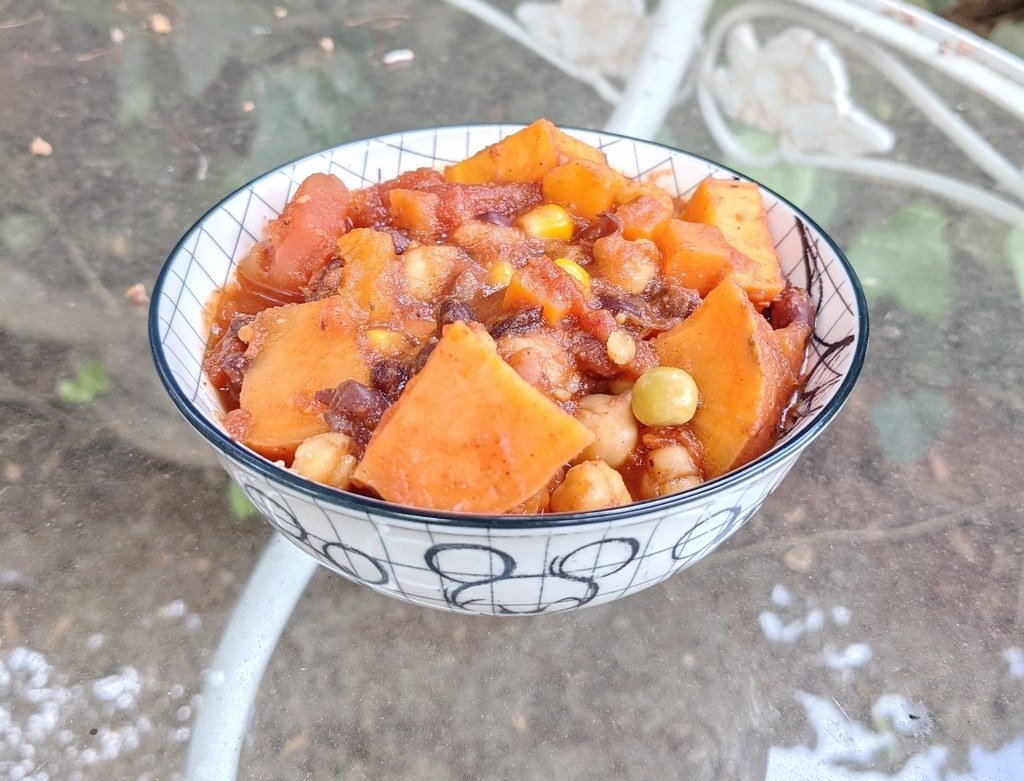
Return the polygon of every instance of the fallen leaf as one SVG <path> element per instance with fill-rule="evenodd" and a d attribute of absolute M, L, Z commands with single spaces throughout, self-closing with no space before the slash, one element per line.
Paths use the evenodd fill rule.
<path fill-rule="evenodd" d="M 287 740 L 279 753 L 279 758 L 284 758 L 306 747 L 310 741 L 307 733 L 303 732 Z"/>
<path fill-rule="evenodd" d="M 948 430 L 953 416 L 953 409 L 948 399 L 943 395 L 925 390 L 918 390 L 911 396 L 890 393 L 874 404 L 870 413 L 871 421 L 877 433 L 878 440 L 889 460 L 898 463 L 912 463 L 927 453 L 936 439 Z"/>
<path fill-rule="evenodd" d="M 50 631 L 43 643 L 42 650 L 46 651 L 50 651 L 54 649 L 61 638 L 68 630 L 72 624 L 72 617 L 66 614 L 59 617 Z"/>
<path fill-rule="evenodd" d="M 92 401 L 98 396 L 111 390 L 112 383 L 103 365 L 97 360 L 91 360 L 86 363 L 72 379 L 61 380 L 57 383 L 56 390 L 58 395 L 63 401 L 74 404 L 85 404 Z"/>
<path fill-rule="evenodd" d="M 961 530 L 954 528 L 948 533 L 947 537 L 952 548 L 964 559 L 970 563 L 977 565 L 980 561 L 980 557 L 975 546 L 964 534 Z"/>
<path fill-rule="evenodd" d="M 249 499 L 244 490 L 233 481 L 229 480 L 226 487 L 225 496 L 228 505 L 232 515 L 235 519 L 241 521 L 258 515 L 258 511 Z"/>
<path fill-rule="evenodd" d="M 0 619 L 0 629 L 2 629 L 2 635 L 0 647 L 13 648 L 17 646 L 20 635 L 20 629 L 14 617 L 10 611 L 4 610 Z"/>
<path fill-rule="evenodd" d="M 813 564 L 813 551 L 809 544 L 801 543 L 796 545 L 785 553 L 784 560 L 786 567 L 795 572 L 801 573 L 805 573 L 809 571 Z"/>
<path fill-rule="evenodd" d="M 137 283 L 126 290 L 125 297 L 129 302 L 138 307 L 145 307 L 150 301 L 149 295 L 144 284 Z"/>
<path fill-rule="evenodd" d="M 319 39 L 319 45 L 322 50 L 327 53 L 332 53 L 334 50 L 334 42 L 332 38 L 328 36 L 324 36 Z"/>
<path fill-rule="evenodd" d="M 950 481 L 951 477 L 951 469 L 945 459 L 937 453 L 929 452 L 928 459 L 933 475 L 936 481 L 940 483 L 946 483 Z"/>
<path fill-rule="evenodd" d="M 279 19 L 287 18 L 288 13 L 287 9 L 280 6 L 276 6 L 273 10 L 274 16 Z"/>
<path fill-rule="evenodd" d="M 859 275 L 869 300 L 889 297 L 907 311 L 935 321 L 947 317 L 954 297 L 954 285 L 951 248 L 946 235 L 947 217 L 936 205 L 925 201 L 915 201 L 894 213 L 882 223 L 866 228 L 854 238 L 848 249 L 847 256 Z"/>
<path fill-rule="evenodd" d="M 150 27 L 152 31 L 163 36 L 169 34 L 173 31 L 173 27 L 169 18 L 165 15 L 161 13 L 153 13 L 150 18 Z"/>
<path fill-rule="evenodd" d="M 29 149 L 32 155 L 39 157 L 49 157 L 53 154 L 53 149 L 52 145 L 40 136 L 36 136 L 31 142 Z"/>

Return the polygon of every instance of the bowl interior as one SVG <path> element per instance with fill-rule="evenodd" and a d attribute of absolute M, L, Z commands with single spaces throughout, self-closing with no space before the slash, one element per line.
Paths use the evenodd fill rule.
<path fill-rule="evenodd" d="M 150 337 L 158 372 L 179 410 L 222 455 L 242 460 L 273 477 L 296 481 L 289 473 L 230 440 L 218 422 L 224 410 L 217 393 L 204 376 L 201 365 L 207 333 L 206 306 L 213 294 L 229 280 L 235 266 L 261 237 L 267 221 L 278 214 L 304 178 L 315 172 L 334 173 L 352 189 L 370 185 L 418 167 L 440 167 L 458 161 L 520 128 L 517 124 L 438 128 L 384 136 L 343 145 L 291 162 L 247 184 L 215 206 L 190 229 L 170 255 L 155 286 L 150 315 Z M 851 390 L 863 361 L 867 335 L 867 316 L 862 290 L 847 261 L 837 247 L 811 220 L 774 193 L 764 190 L 770 228 L 785 272 L 794 285 L 807 288 L 817 307 L 816 330 L 811 344 L 810 373 L 794 424 L 767 454 L 743 468 L 695 490 L 706 489 L 805 446 L 839 410 Z M 612 166 L 629 176 L 652 180 L 676 195 L 687 195 L 706 177 L 746 178 L 706 159 L 651 143 L 594 131 L 568 130 L 575 136 L 603 150 Z"/>

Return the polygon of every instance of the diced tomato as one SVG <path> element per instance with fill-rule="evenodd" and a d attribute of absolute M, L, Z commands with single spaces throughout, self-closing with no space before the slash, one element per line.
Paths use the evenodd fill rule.
<path fill-rule="evenodd" d="M 555 324 L 571 314 L 579 316 L 588 311 L 585 295 L 577 282 L 572 276 L 546 257 L 532 258 L 514 273 L 504 295 L 503 308 L 513 311 L 540 306 L 546 323 Z"/>
<path fill-rule="evenodd" d="M 304 181 L 279 216 L 268 224 L 265 239 L 239 264 L 239 273 L 256 285 L 284 294 L 298 294 L 330 260 L 334 253 L 336 240 L 347 228 L 351 193 L 341 180 L 331 174 L 313 174 Z"/>
<path fill-rule="evenodd" d="M 350 210 L 350 215 L 353 227 L 375 228 L 379 229 L 390 224 L 390 194 L 392 190 L 427 190 L 445 183 L 442 174 L 434 169 L 420 168 L 400 174 L 398 177 L 371 186 L 359 189 L 354 192 Z"/>
<path fill-rule="evenodd" d="M 431 189 L 440 195 L 441 201 L 438 210 L 438 216 L 445 231 L 449 232 L 461 225 L 483 214 L 494 213 L 510 217 L 541 202 L 542 197 L 539 183 L 512 183 L 497 185 L 447 185 Z"/>

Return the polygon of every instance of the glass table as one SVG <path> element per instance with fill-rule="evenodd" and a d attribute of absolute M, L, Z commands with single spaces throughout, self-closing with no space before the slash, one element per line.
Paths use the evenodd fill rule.
<path fill-rule="evenodd" d="M 4 144 L 0 228 L 0 779 L 390 778 L 1015 779 L 1024 777 L 1024 547 L 1021 540 L 1024 344 L 1024 63 L 910 5 L 870 0 L 726 2 L 660 0 L 295 2 L 12 3 L 0 9 L 0 136 Z M 659 141 L 721 161 L 763 181 L 805 210 L 847 251 L 866 288 L 873 324 L 866 368 L 849 404 L 752 520 L 712 556 L 661 585 L 608 606 L 524 619 L 484 619 L 409 607 L 319 568 L 271 533 L 174 410 L 154 375 L 145 333 L 148 292 L 163 259 L 192 222 L 227 193 L 264 170 L 317 149 L 382 133 L 447 124 L 531 121 L 541 115 L 565 126 L 606 129 Z"/>

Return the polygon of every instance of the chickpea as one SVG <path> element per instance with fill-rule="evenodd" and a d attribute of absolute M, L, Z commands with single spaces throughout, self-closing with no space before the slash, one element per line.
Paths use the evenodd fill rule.
<path fill-rule="evenodd" d="M 618 395 L 594 394 L 583 397 L 578 404 L 576 416 L 595 436 L 595 441 L 581 453 L 580 460 L 602 461 L 614 468 L 621 467 L 636 447 L 639 439 L 639 427 L 631 409 L 630 393 Z"/>
<path fill-rule="evenodd" d="M 586 461 L 569 469 L 564 480 L 552 493 L 550 507 L 553 512 L 589 511 L 629 504 L 632 500 L 621 475 L 613 468 L 601 461 Z"/>
<path fill-rule="evenodd" d="M 507 336 L 499 338 L 496 343 L 499 355 L 528 382 L 557 400 L 562 401 L 572 398 L 580 389 L 581 379 L 568 352 L 551 333 L 540 332 L 519 336 Z"/>
<path fill-rule="evenodd" d="M 640 483 L 641 496 L 646 499 L 678 493 L 695 487 L 703 482 L 703 478 L 688 449 L 682 445 L 668 445 L 650 451 L 645 458 L 643 474 Z"/>
<path fill-rule="evenodd" d="M 684 370 L 668 366 L 661 366 L 649 370 L 639 377 L 633 388 L 632 397 L 632 411 L 639 421 L 650 426 L 666 426 L 681 425 L 689 421 L 696 412 L 699 401 L 698 389 L 692 377 Z"/>
<path fill-rule="evenodd" d="M 633 361 L 636 356 L 637 349 L 635 340 L 628 334 L 624 331 L 616 329 L 608 337 L 606 341 L 606 347 L 609 358 L 613 363 L 619 366 L 623 366 Z"/>
<path fill-rule="evenodd" d="M 661 266 L 659 250 L 652 240 L 642 238 L 634 241 L 625 239 L 621 234 L 615 233 L 596 240 L 593 245 L 594 263 L 600 274 L 617 286 L 629 293 L 639 294 L 658 276 Z"/>
<path fill-rule="evenodd" d="M 344 490 L 349 488 L 352 474 L 357 464 L 355 453 L 355 444 L 349 436 L 335 432 L 327 432 L 309 437 L 298 446 L 291 468 L 296 473 L 305 478 Z"/>
<path fill-rule="evenodd" d="M 450 280 L 459 269 L 465 265 L 467 257 L 459 248 L 442 245 L 421 245 L 408 248 L 401 258 L 403 262 L 406 288 L 410 295 L 421 301 L 433 302 L 439 297 Z"/>

